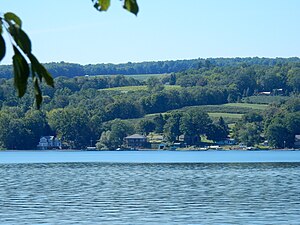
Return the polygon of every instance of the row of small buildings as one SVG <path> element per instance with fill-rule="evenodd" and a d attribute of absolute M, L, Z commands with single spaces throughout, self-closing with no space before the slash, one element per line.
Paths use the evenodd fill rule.
<path fill-rule="evenodd" d="M 124 138 L 124 143 L 125 147 L 130 148 L 138 149 L 149 148 L 158 149 L 162 149 L 166 146 L 162 143 L 163 141 L 163 137 L 153 144 L 153 143 L 148 142 L 147 137 L 143 135 L 138 134 L 134 134 Z M 44 136 L 42 137 L 41 137 L 38 146 L 37 144 L 37 149 L 41 150 L 62 149 L 62 144 L 61 140 L 54 136 Z M 184 146 L 187 141 L 192 141 L 186 136 L 182 135 L 178 137 L 178 142 L 173 144 L 176 146 L 181 147 L 186 147 Z M 221 141 L 216 142 L 217 145 L 233 145 L 237 144 L 235 140 L 227 138 Z M 300 148 L 300 135 L 295 135 L 295 141 L 294 145 L 296 148 Z"/>
<path fill-rule="evenodd" d="M 62 144 L 61 140 L 54 136 L 42 136 L 37 146 L 37 149 L 40 150 L 45 150 L 62 149 Z M 133 148 L 144 148 L 149 147 L 149 143 L 147 141 L 147 137 L 144 136 L 139 134 L 135 134 L 124 138 L 125 144 L 126 147 Z"/>

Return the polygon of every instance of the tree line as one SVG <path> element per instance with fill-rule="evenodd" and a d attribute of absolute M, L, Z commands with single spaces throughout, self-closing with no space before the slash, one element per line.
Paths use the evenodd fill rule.
<path fill-rule="evenodd" d="M 132 62 L 117 64 L 107 63 L 82 65 L 73 63 L 61 62 L 55 62 L 43 64 L 47 70 L 51 73 L 53 77 L 65 76 L 66 77 L 71 77 L 89 75 L 123 75 L 146 74 L 158 74 L 182 72 L 190 69 L 194 69 L 218 67 L 226 67 L 247 65 L 248 66 L 265 66 L 272 67 L 276 65 L 300 63 L 300 59 L 296 57 L 290 58 L 260 58 L 256 57 L 250 58 L 216 58 L 202 59 L 202 58 L 186 60 L 176 60 L 162 61 L 146 62 L 132 63 Z M 13 74 L 13 67 L 10 65 L 0 65 L 0 78 L 11 78 Z"/>
<path fill-rule="evenodd" d="M 271 95 L 288 95 L 293 92 L 297 94 L 300 90 L 300 63 L 293 63 L 281 64 L 279 63 L 273 66 L 269 65 L 250 65 L 244 64 L 236 66 L 202 68 L 173 74 L 166 76 L 164 82 L 168 82 L 171 84 L 176 84 L 183 87 L 200 86 L 225 86 L 229 88 L 238 95 L 230 97 L 236 102 L 236 97 L 242 97 L 260 94 L 260 92 L 270 92 Z"/>

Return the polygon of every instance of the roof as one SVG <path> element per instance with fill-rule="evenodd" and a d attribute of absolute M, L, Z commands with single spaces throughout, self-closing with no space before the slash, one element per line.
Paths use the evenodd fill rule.
<path fill-rule="evenodd" d="M 142 135 L 138 134 L 133 134 L 133 135 L 125 137 L 125 139 L 146 139 L 146 137 Z"/>
<path fill-rule="evenodd" d="M 43 136 L 40 138 L 44 138 L 48 140 L 52 140 L 56 137 L 52 136 Z"/>

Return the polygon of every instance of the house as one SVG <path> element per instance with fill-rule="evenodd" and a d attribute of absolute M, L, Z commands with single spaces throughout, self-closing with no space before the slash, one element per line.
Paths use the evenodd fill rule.
<path fill-rule="evenodd" d="M 216 144 L 221 145 L 235 145 L 236 143 L 235 139 L 227 138 L 216 142 Z"/>
<path fill-rule="evenodd" d="M 178 138 L 178 141 L 184 143 L 186 145 L 196 145 L 200 143 L 201 139 L 199 135 L 193 135 L 195 136 L 187 135 L 182 134 L 182 136 L 181 134 Z"/>
<path fill-rule="evenodd" d="M 300 148 L 300 135 L 295 135 L 294 147 L 296 148 Z"/>
<path fill-rule="evenodd" d="M 62 147 L 61 141 L 57 138 L 54 136 L 45 136 L 41 137 L 38 146 L 37 144 L 37 149 L 41 150 L 56 149 L 61 149 Z"/>
<path fill-rule="evenodd" d="M 126 147 L 131 148 L 142 148 L 147 146 L 148 145 L 147 138 L 145 136 L 138 134 L 133 134 L 133 135 L 125 137 L 124 139 Z"/>

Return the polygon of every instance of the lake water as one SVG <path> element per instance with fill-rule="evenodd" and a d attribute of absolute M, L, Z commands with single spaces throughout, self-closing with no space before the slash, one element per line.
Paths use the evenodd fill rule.
<path fill-rule="evenodd" d="M 300 224 L 300 151 L 254 151 L 250 152 L 240 151 L 174 152 L 55 152 L 19 151 L 9 152 L 0 152 L 0 224 L 149 224 Z"/>

